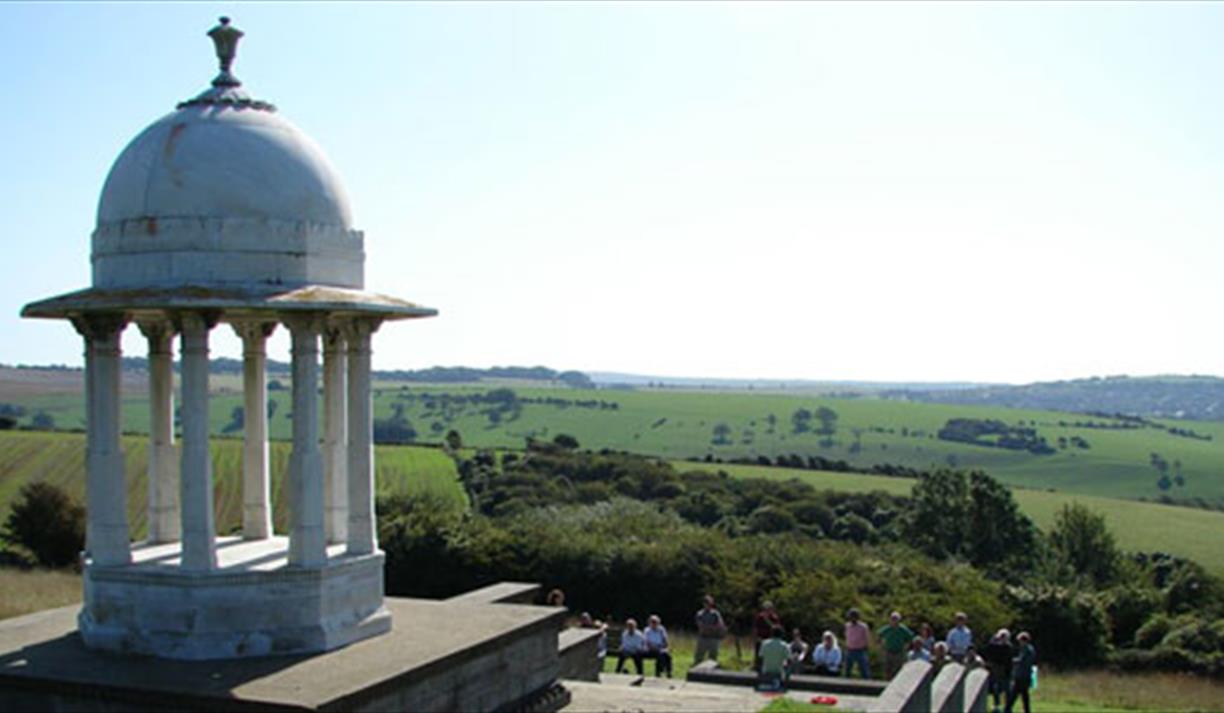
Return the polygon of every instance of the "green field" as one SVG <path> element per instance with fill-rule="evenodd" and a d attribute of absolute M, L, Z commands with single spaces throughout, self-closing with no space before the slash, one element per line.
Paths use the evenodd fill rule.
<path fill-rule="evenodd" d="M 1023 511 L 1042 529 L 1047 529 L 1053 522 L 1056 512 L 1067 503 L 1078 502 L 1103 514 L 1122 549 L 1147 552 L 1161 551 L 1192 559 L 1219 574 L 1224 574 L 1224 513 L 1113 498 L 1013 488 L 1013 495 Z M 908 495 L 915 481 L 909 479 L 867 475 L 754 466 L 718 465 L 677 462 L 676 467 L 686 469 L 724 470 L 736 477 L 757 477 L 780 480 L 798 479 L 820 489 L 859 492 L 878 490 L 899 495 Z"/>
<path fill-rule="evenodd" d="M 1059 424 L 1102 419 L 1056 412 L 914 403 L 869 398 L 841 399 L 740 392 L 583 390 L 514 387 L 521 399 L 594 400 L 616 405 L 615 410 L 556 404 L 525 403 L 516 411 L 494 423 L 488 405 L 470 403 L 443 408 L 441 399 L 426 400 L 426 394 L 470 395 L 487 393 L 491 386 L 393 386 L 383 383 L 375 395 L 376 417 L 388 418 L 398 406 L 418 433 L 418 440 L 436 442 L 450 429 L 460 430 L 467 444 L 482 447 L 521 447 L 527 436 L 549 438 L 558 433 L 570 433 L 586 447 L 620 449 L 678 459 L 774 456 L 781 454 L 817 455 L 862 466 L 887 463 L 923 468 L 946 466 L 981 468 L 1010 485 L 1120 498 L 1155 500 L 1162 495 L 1224 504 L 1224 422 L 1161 421 L 1212 438 L 1203 440 L 1174 435 L 1157 428 L 1111 430 Z M 1031 426 L 1052 444 L 1077 437 L 1087 442 L 1088 449 L 1069 447 L 1047 455 L 939 440 L 934 434 L 950 419 L 968 417 Z M 52 415 L 58 429 L 84 428 L 82 396 L 61 392 L 26 396 L 9 400 Z M 231 418 L 242 397 L 232 377 L 215 377 L 210 419 L 215 433 L 240 434 Z M 831 444 L 813 432 L 794 434 L 790 417 L 799 408 L 815 410 L 823 405 L 839 414 Z M 289 391 L 271 391 L 270 437 L 287 440 L 291 434 L 291 400 Z M 148 431 L 148 412 L 143 394 L 131 393 L 123 402 L 124 430 L 133 434 Z M 1185 484 L 1161 492 L 1151 458 L 1153 453 L 1180 465 Z M 720 423 L 729 427 L 728 443 L 714 444 L 714 428 Z"/>
<path fill-rule="evenodd" d="M 24 482 L 47 481 L 62 487 L 80 500 L 84 499 L 84 437 L 78 434 L 32 432 L 0 432 L 0 518 L 4 517 L 10 503 Z M 453 462 L 439 449 L 419 447 L 377 446 L 375 455 L 377 486 L 379 494 L 431 492 L 466 502 L 466 498 L 457 480 Z M 224 534 L 241 528 L 241 440 L 215 439 L 212 444 L 217 532 Z M 129 436 L 124 438 L 128 497 L 129 524 L 135 537 L 142 537 L 146 527 L 147 457 L 147 438 Z M 276 530 L 284 532 L 287 526 L 287 495 L 284 491 L 290 444 L 286 442 L 272 442 L 270 446 L 271 483 Z"/>
<path fill-rule="evenodd" d="M 615 448 L 679 460 L 710 455 L 721 459 L 794 453 L 846 460 L 862 466 L 883 462 L 919 467 L 945 466 L 980 467 L 1012 486 L 1023 509 L 1042 527 L 1048 526 L 1058 508 L 1073 498 L 1105 514 L 1123 548 L 1147 551 L 1164 551 L 1198 560 L 1215 571 L 1224 573 L 1224 513 L 1138 502 L 1160 496 L 1150 454 L 1182 462 L 1185 486 L 1171 488 L 1169 495 L 1224 503 L 1224 422 L 1166 422 L 1213 438 L 1201 441 L 1155 429 L 1108 430 L 1058 425 L 1088 418 L 1065 413 L 924 404 L 868 399 L 839 399 L 737 392 L 578 390 L 513 386 L 519 400 L 553 399 L 551 403 L 521 402 L 518 409 L 493 418 L 488 404 L 446 402 L 440 395 L 467 396 L 487 393 L 491 387 L 442 385 L 405 387 L 383 384 L 375 393 L 376 415 L 386 419 L 398 408 L 419 434 L 418 441 L 439 441 L 447 430 L 458 429 L 469 447 L 521 448 L 526 437 L 551 438 L 559 433 L 572 434 L 587 448 Z M 33 433 L 0 433 L 0 511 L 26 479 L 49 478 L 82 493 L 83 437 Z M 1069 448 L 1048 456 L 938 440 L 933 435 L 948 419 L 961 417 L 1031 423 L 1049 441 L 1077 436 L 1088 441 L 1089 449 Z M 377 459 L 380 492 L 405 492 L 429 488 L 462 498 L 451 462 L 436 449 L 379 446 Z M 743 477 L 800 478 L 823 488 L 908 493 L 913 481 L 901 478 L 716 464 L 684 463 L 680 467 L 720 467 Z M 219 531 L 224 532 L 238 524 L 240 441 L 231 434 L 214 442 Z M 42 409 L 53 415 L 59 428 L 83 427 L 81 395 L 64 390 L 23 396 L 19 401 L 31 411 Z M 144 438 L 129 436 L 126 441 L 133 528 L 143 530 Z M 814 433 L 794 434 L 790 416 L 798 407 L 814 410 L 822 405 L 834 409 L 840 418 L 830 446 Z M 214 378 L 211 416 L 214 433 L 223 434 L 241 397 L 233 377 Z M 273 439 L 288 439 L 292 428 L 290 392 L 273 390 L 268 398 L 277 405 L 269 426 Z M 136 434 L 148 428 L 144 396 L 132 388 L 123 405 L 125 431 Z M 287 461 L 288 443 L 274 440 L 272 447 L 273 485 L 279 493 Z M 713 428 L 725 422 L 732 433 L 729 444 L 712 444 Z M 284 519 L 283 499 L 275 497 L 278 523 Z"/>

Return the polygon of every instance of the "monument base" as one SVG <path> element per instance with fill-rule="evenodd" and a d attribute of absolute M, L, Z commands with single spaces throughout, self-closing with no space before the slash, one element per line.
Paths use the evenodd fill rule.
<path fill-rule="evenodd" d="M 102 567 L 88 562 L 84 569 L 84 603 L 78 622 L 82 639 L 90 648 L 179 659 L 198 660 L 326 651 L 391 630 L 391 617 L 383 605 L 383 553 L 348 556 L 342 544 L 330 547 L 326 564 L 317 568 L 288 567 L 288 539 L 280 536 L 256 541 L 226 536 L 217 540 L 217 568 L 206 571 L 185 571 L 179 567 L 180 544 L 135 545 L 131 565 Z"/>
<path fill-rule="evenodd" d="M 77 606 L 56 609 L 0 622 L 0 710 L 245 710 L 256 711 L 315 710 L 377 711 L 390 710 L 434 711 L 555 710 L 569 700 L 558 686 L 558 633 L 566 613 L 561 609 L 513 604 L 385 598 L 385 607 L 396 623 L 390 632 L 321 654 L 254 657 L 234 660 L 189 661 L 117 654 L 87 648 L 77 630 Z"/>

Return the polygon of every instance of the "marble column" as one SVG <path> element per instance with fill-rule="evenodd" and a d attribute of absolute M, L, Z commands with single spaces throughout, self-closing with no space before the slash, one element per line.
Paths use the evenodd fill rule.
<path fill-rule="evenodd" d="M 348 351 L 348 496 L 347 553 L 356 555 L 373 553 L 377 548 L 374 509 L 373 410 L 371 388 L 371 336 L 379 326 L 378 320 L 370 318 L 354 318 L 345 325 Z"/>
<path fill-rule="evenodd" d="M 319 377 L 319 338 L 324 321 L 319 315 L 304 314 L 287 316 L 282 320 L 291 332 L 293 416 L 293 444 L 289 472 L 291 528 L 288 559 L 291 566 L 318 567 L 326 564 L 327 558 L 324 525 L 323 463 L 319 443 L 318 387 Z"/>
<path fill-rule="evenodd" d="M 276 322 L 253 320 L 234 322 L 231 326 L 243 342 L 244 443 L 243 448 L 243 538 L 248 539 L 265 539 L 272 536 L 269 466 L 266 366 L 266 341 L 275 329 Z"/>
<path fill-rule="evenodd" d="M 343 544 L 347 541 L 348 494 L 347 415 L 346 392 L 347 362 L 344 336 L 341 329 L 330 324 L 323 334 L 323 354 L 324 358 L 323 391 L 325 424 L 323 444 L 324 470 L 324 494 L 326 539 L 329 544 Z"/>
<path fill-rule="evenodd" d="M 215 316 L 203 313 L 185 313 L 179 316 L 178 325 L 181 336 L 181 414 L 182 434 L 180 460 L 181 484 L 182 551 L 181 565 L 184 570 L 201 571 L 215 569 L 217 565 L 213 500 L 212 466 L 209 448 L 209 332 L 216 322 Z"/>
<path fill-rule="evenodd" d="M 86 551 L 95 566 L 121 566 L 131 563 L 130 542 L 127 522 L 124 459 L 120 441 L 121 427 L 120 396 L 121 366 L 120 336 L 127 322 L 121 315 L 83 315 L 73 319 L 74 326 L 85 339 L 85 369 L 87 436 L 86 475 L 86 502 L 87 518 Z"/>
<path fill-rule="evenodd" d="M 175 330 L 172 323 L 163 319 L 138 322 L 140 330 L 148 342 L 148 361 L 150 417 L 147 475 L 148 484 L 147 505 L 147 542 L 152 543 L 176 542 L 180 537 L 179 466 L 174 433 L 174 392 L 172 358 L 172 346 Z"/>

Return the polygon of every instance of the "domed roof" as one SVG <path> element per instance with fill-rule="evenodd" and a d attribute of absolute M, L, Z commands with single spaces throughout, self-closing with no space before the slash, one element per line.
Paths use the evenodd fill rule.
<path fill-rule="evenodd" d="M 362 233 L 353 229 L 349 202 L 338 175 L 316 143 L 278 113 L 272 104 L 252 99 L 230 71 L 241 33 L 225 18 L 210 32 L 222 69 L 210 88 L 152 124 L 129 143 L 112 166 L 101 193 L 92 245 L 94 286 L 108 288 L 195 286 L 249 286 L 300 287 L 312 284 L 361 289 L 363 285 L 364 254 Z"/>
<path fill-rule="evenodd" d="M 326 224 L 346 229 L 351 227 L 351 211 L 341 181 L 318 145 L 291 123 L 272 110 L 233 103 L 188 103 L 152 124 L 130 142 L 113 165 L 102 190 L 97 217 L 99 225 L 127 220 L 169 217 L 234 218 L 265 218 Z"/>
<path fill-rule="evenodd" d="M 221 70 L 209 89 L 184 103 L 137 135 L 115 161 L 104 185 L 91 242 L 92 286 L 25 305 L 22 316 L 76 319 L 93 313 L 126 319 L 174 319 L 186 310 L 224 321 L 275 320 L 294 313 L 388 320 L 435 316 L 436 310 L 401 299 L 364 290 L 364 235 L 351 227 L 350 207 L 341 182 L 318 146 L 267 103 L 250 98 L 230 71 L 241 33 L 224 18 L 206 34 L 213 40 Z"/>

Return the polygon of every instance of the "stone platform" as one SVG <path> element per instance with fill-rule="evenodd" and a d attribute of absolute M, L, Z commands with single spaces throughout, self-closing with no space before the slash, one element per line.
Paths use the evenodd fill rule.
<path fill-rule="evenodd" d="M 84 570 L 84 603 L 77 624 L 87 646 L 112 651 L 194 660 L 321 652 L 389 631 L 392 618 L 382 605 L 384 554 L 346 555 L 344 544 L 328 547 L 326 563 L 319 567 L 290 567 L 288 561 L 289 539 L 282 536 L 250 541 L 237 537 L 222 537 L 216 543 L 217 567 L 203 572 L 182 569 L 180 543 L 133 546 L 131 564 L 104 567 L 88 561 Z"/>
<path fill-rule="evenodd" d="M 384 604 L 396 623 L 391 632 L 321 654 L 259 657 L 236 660 L 184 661 L 98 652 L 85 647 L 76 630 L 78 606 L 66 607 L 0 622 L 0 710 L 230 710 L 263 711 L 307 710 L 402 711 L 494 710 L 512 708 L 548 690 L 558 677 L 558 634 L 566 613 L 561 609 L 521 605 L 387 598 Z"/>

